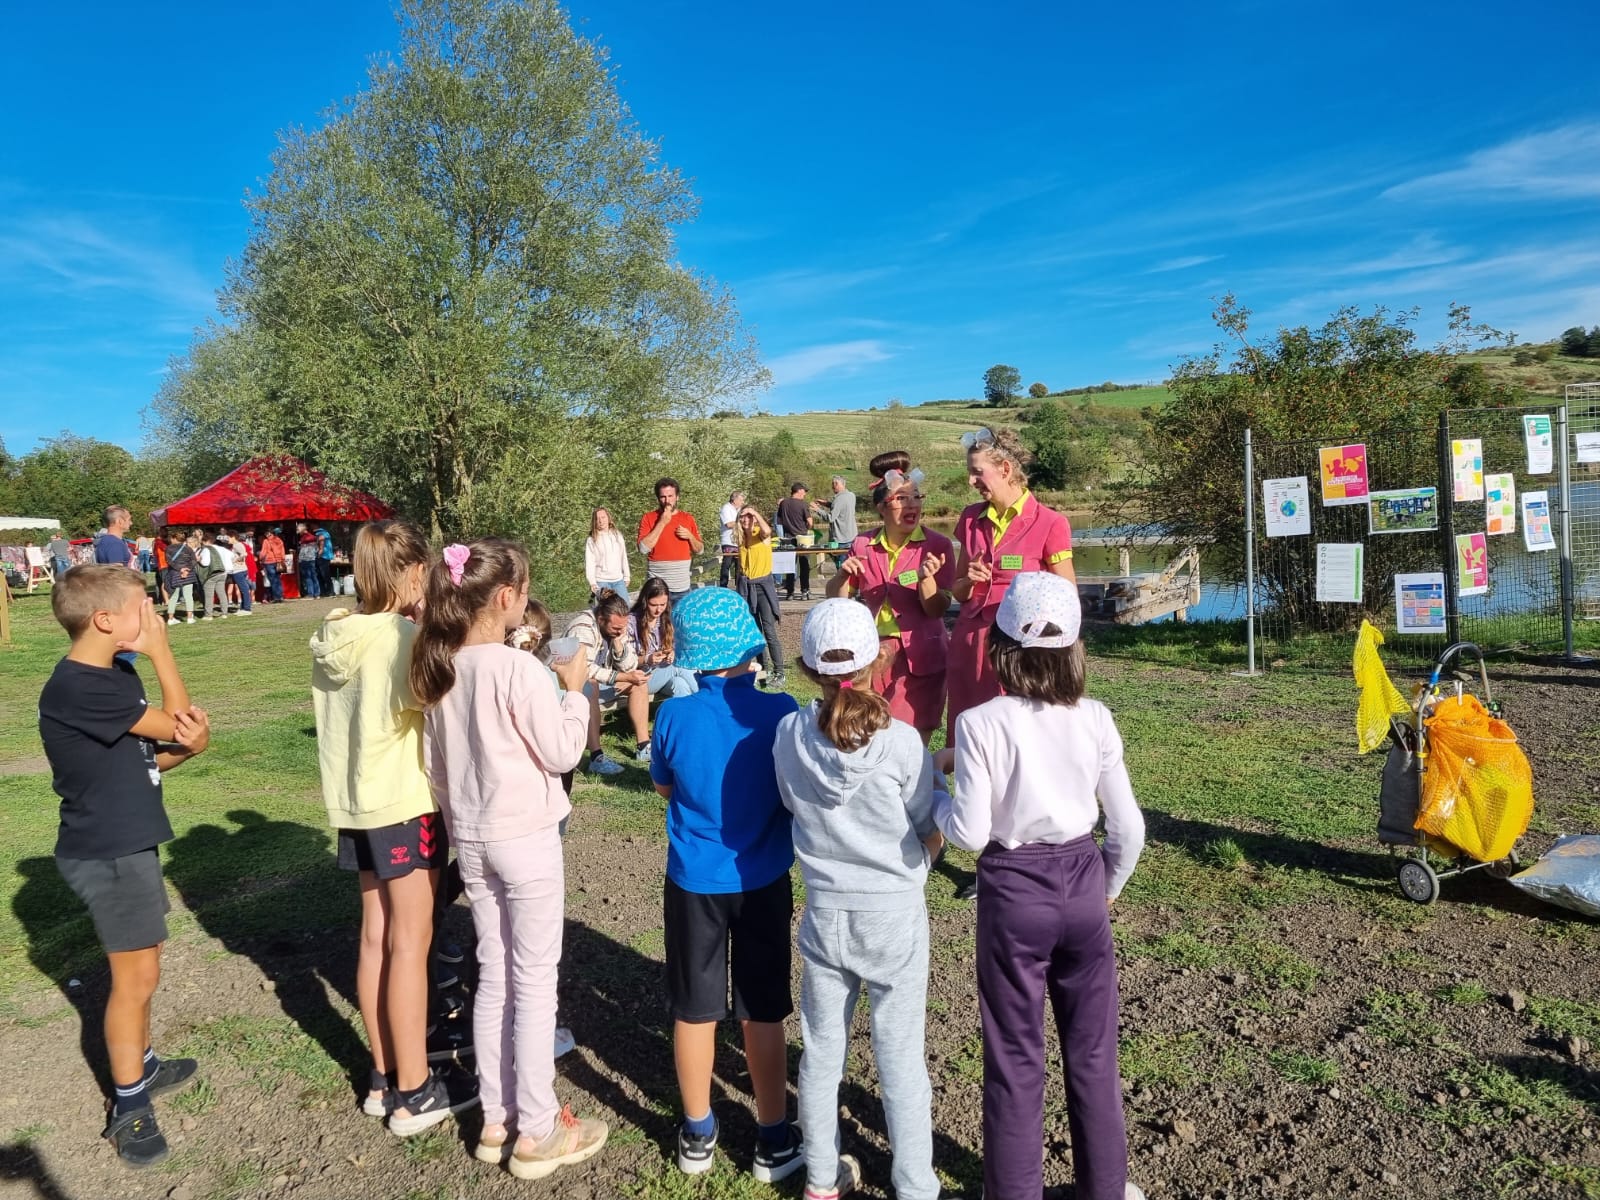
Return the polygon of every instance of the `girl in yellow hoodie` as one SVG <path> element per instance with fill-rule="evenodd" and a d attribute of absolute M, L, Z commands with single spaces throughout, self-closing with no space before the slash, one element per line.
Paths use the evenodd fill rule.
<path fill-rule="evenodd" d="M 446 834 L 422 764 L 423 712 L 407 680 L 416 628 L 412 619 L 421 598 L 429 550 L 421 531 L 406 522 L 378 521 L 360 528 L 354 546 L 354 570 L 361 611 L 332 610 L 311 640 L 314 702 L 322 792 L 331 825 L 338 831 L 338 865 L 359 873 L 362 925 L 357 977 L 358 1002 L 374 1060 L 362 1111 L 387 1120 L 397 1137 L 416 1134 L 476 1102 L 476 1095 L 454 1095 L 428 1069 L 426 1045 L 428 961 L 439 872 L 447 858 Z"/>

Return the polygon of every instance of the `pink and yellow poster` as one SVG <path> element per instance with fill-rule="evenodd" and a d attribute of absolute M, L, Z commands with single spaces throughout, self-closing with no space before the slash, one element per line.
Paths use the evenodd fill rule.
<path fill-rule="evenodd" d="M 1363 443 L 1362 444 L 1320 448 L 1322 500 L 1325 506 L 1366 504 L 1369 492 L 1367 449 Z"/>
<path fill-rule="evenodd" d="M 1458 587 L 1458 596 L 1465 597 L 1486 594 L 1489 586 L 1489 573 L 1486 534 L 1481 532 L 1466 534 L 1458 534 L 1455 538 L 1457 559 Z"/>

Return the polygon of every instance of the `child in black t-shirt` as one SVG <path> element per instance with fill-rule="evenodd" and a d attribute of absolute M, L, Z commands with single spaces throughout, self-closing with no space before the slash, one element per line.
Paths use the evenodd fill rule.
<path fill-rule="evenodd" d="M 142 578 L 117 565 L 91 565 L 72 570 L 52 588 L 52 611 L 73 641 L 39 696 L 40 732 L 61 801 L 61 820 L 55 854 L 60 874 L 88 908 L 109 961 L 112 985 L 105 1012 L 104 1033 L 115 1091 L 104 1133 L 129 1165 L 146 1166 L 165 1158 L 168 1150 L 151 1110 L 151 1097 L 185 1083 L 198 1067 L 193 1059 L 158 1059 L 150 1047 L 150 1003 L 159 975 L 161 945 L 167 937 L 165 914 L 169 908 L 156 847 L 174 836 L 162 803 L 161 773 L 205 750 L 210 735 L 206 712 L 191 705 L 168 642 L 166 626 L 146 596 Z M 119 650 L 148 656 L 161 687 L 162 709 L 148 707 L 140 678 L 129 664 L 116 658 Z"/>

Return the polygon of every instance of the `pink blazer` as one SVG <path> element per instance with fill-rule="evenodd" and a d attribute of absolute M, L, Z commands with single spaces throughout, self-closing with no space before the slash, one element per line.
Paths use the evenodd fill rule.
<path fill-rule="evenodd" d="M 1027 571 L 1048 570 L 1047 560 L 1061 551 L 1071 549 L 1072 537 L 1070 523 L 1064 515 L 1039 503 L 1031 492 L 1021 511 L 1010 523 L 998 545 L 993 543 L 994 527 L 987 517 L 987 502 L 980 502 L 964 509 L 955 526 L 955 537 L 969 558 L 988 562 L 993 572 L 993 579 L 986 589 L 980 583 L 975 589 L 979 604 L 962 604 L 959 621 L 980 620 L 986 625 L 992 621 L 1011 581 L 1017 574 Z"/>
<path fill-rule="evenodd" d="M 947 590 L 954 586 L 956 565 L 952 540 L 935 531 L 924 529 L 924 541 L 908 541 L 895 560 L 895 576 L 889 577 L 889 554 L 874 542 L 878 531 L 858 536 L 851 546 L 851 554 L 861 559 L 865 567 L 856 581 L 857 595 L 875 614 L 886 602 L 901 630 L 901 649 L 909 674 L 922 675 L 942 673 L 946 667 L 948 637 L 943 619 L 930 616 L 922 609 L 917 582 L 925 556 L 930 553 L 944 557 L 945 563 L 936 576 L 937 587 Z"/>

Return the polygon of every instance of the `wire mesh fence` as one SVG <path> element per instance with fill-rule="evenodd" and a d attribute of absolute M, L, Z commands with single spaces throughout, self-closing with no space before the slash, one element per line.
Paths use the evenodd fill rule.
<path fill-rule="evenodd" d="M 1575 620 L 1582 622 L 1600 622 L 1600 465 L 1578 461 L 1571 464 L 1570 515 L 1571 555 L 1574 575 L 1572 586 Z M 1600 382 L 1566 385 L 1566 400 L 1569 431 L 1574 441 L 1580 435 L 1600 435 Z"/>

